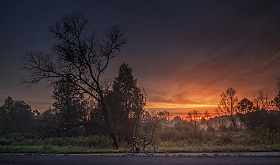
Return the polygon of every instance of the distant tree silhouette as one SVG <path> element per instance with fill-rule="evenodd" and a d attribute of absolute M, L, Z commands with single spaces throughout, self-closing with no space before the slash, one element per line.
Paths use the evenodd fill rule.
<path fill-rule="evenodd" d="M 34 117 L 34 113 L 32 111 L 30 106 L 23 101 L 15 101 L 11 98 L 13 97 L 9 97 L 5 99 L 4 103 L 5 104 L 0 107 L 0 133 L 3 134 L 16 133 L 24 135 L 32 134 L 33 129 L 33 123 L 35 119 Z"/>
<path fill-rule="evenodd" d="M 250 130 L 255 130 L 256 128 L 256 122 L 254 118 L 253 111 L 254 111 L 253 102 L 246 98 L 245 98 L 238 102 L 237 109 L 237 115 L 240 119 L 243 124 Z"/>
<path fill-rule="evenodd" d="M 274 97 L 273 104 L 276 108 L 276 110 L 280 111 L 280 93 L 278 94 L 276 94 L 278 95 Z"/>
<path fill-rule="evenodd" d="M 188 112 L 188 116 L 187 117 L 185 117 L 189 119 L 191 124 L 193 125 L 195 132 L 196 133 L 197 133 L 199 125 L 198 124 L 200 120 L 201 114 L 198 110 L 195 110 Z"/>
<path fill-rule="evenodd" d="M 166 110 L 162 110 L 164 111 L 159 112 L 159 116 L 161 117 L 164 122 L 169 122 L 170 121 L 172 116 L 170 112 Z"/>
<path fill-rule="evenodd" d="M 246 126 L 249 131 L 255 131 L 259 129 L 263 129 L 264 128 L 274 132 L 278 132 L 279 130 L 280 124 L 279 119 L 276 119 L 280 116 L 278 104 L 280 84 L 280 80 L 278 77 L 278 82 L 276 83 L 277 87 L 277 96 L 275 96 L 273 100 L 269 99 L 268 95 L 265 95 L 262 91 L 258 91 L 258 95 L 254 95 L 253 101 L 251 101 L 246 98 L 242 99 L 238 104 L 237 108 L 238 112 L 237 116 L 239 117 L 241 122 Z"/>
<path fill-rule="evenodd" d="M 236 129 L 237 125 L 237 119 L 235 115 L 237 113 L 237 109 L 236 107 L 238 100 L 237 96 L 235 96 L 236 90 L 232 88 L 228 88 L 227 91 L 222 93 L 221 95 L 221 99 L 219 104 L 218 107 L 219 110 L 227 115 L 232 124 L 233 128 Z"/>
<path fill-rule="evenodd" d="M 172 118 L 174 119 L 170 120 L 175 123 L 175 124 L 183 121 L 183 120 L 180 116 L 176 116 Z"/>
<path fill-rule="evenodd" d="M 272 105 L 274 106 L 276 110 L 280 111 L 280 77 L 277 77 L 276 88 L 277 95 L 276 95 L 272 101 Z"/>
<path fill-rule="evenodd" d="M 206 121 L 207 128 L 210 128 L 209 121 L 209 120 L 211 117 L 210 112 L 209 114 L 208 110 L 204 110 L 206 111 L 202 114 L 204 114 L 204 118 Z"/>
<path fill-rule="evenodd" d="M 53 45 L 53 54 L 46 54 L 42 52 L 27 52 L 23 58 L 23 69 L 30 71 L 30 75 L 29 79 L 25 79 L 24 82 L 30 85 L 34 85 L 44 79 L 54 82 L 61 78 L 65 78 L 70 77 L 69 84 L 72 84 L 80 93 L 84 93 L 92 98 L 102 106 L 102 115 L 106 124 L 106 130 L 111 138 L 113 146 L 118 147 L 117 140 L 110 121 L 109 120 L 107 107 L 105 103 L 104 96 L 106 89 L 106 83 L 102 81 L 101 76 L 109 65 L 110 60 L 119 54 L 122 47 L 126 44 L 126 40 L 122 31 L 120 28 L 116 27 L 106 31 L 106 37 L 102 40 L 97 39 L 93 30 L 89 35 L 86 35 L 85 27 L 88 21 L 82 14 L 76 13 L 64 16 L 52 26 L 49 29 L 51 33 L 58 42 Z"/>
<path fill-rule="evenodd" d="M 254 95 L 253 101 L 254 105 L 254 109 L 258 111 L 259 110 L 269 110 L 269 109 L 271 106 L 271 101 L 268 97 L 268 96 L 263 93 L 263 91 L 258 91 L 258 95 Z"/>

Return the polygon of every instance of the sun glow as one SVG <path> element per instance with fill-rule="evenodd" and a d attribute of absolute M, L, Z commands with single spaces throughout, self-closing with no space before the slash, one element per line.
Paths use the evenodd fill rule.
<path fill-rule="evenodd" d="M 200 113 L 204 113 L 206 109 L 211 116 L 215 116 L 216 114 L 214 110 L 217 108 L 217 104 L 191 104 L 173 103 L 155 102 L 147 102 L 147 104 L 144 108 L 151 109 L 165 110 L 169 111 L 172 115 L 173 116 L 179 116 L 183 119 L 187 119 L 186 115 L 187 117 L 188 112 L 190 112 L 194 110 L 198 110 Z"/>
<path fill-rule="evenodd" d="M 146 108 L 195 108 L 193 109 L 198 108 L 212 108 L 218 106 L 214 104 L 184 104 L 168 103 L 148 103 L 146 106 Z"/>

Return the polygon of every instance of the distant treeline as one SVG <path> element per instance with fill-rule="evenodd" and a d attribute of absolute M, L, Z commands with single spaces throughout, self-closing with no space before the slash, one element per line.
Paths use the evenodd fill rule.
<path fill-rule="evenodd" d="M 217 116 L 211 117 L 207 110 L 203 113 L 196 110 L 188 112 L 185 120 L 178 116 L 174 116 L 169 112 L 165 110 L 161 111 L 154 109 L 144 110 L 142 106 L 141 112 L 137 111 L 138 107 L 133 110 L 128 111 L 127 109 L 133 109 L 133 102 L 135 98 L 128 101 L 128 97 L 121 98 L 114 92 L 118 91 L 116 85 L 119 77 L 116 77 L 114 82 L 115 86 L 114 90 L 108 92 L 106 96 L 107 103 L 111 110 L 109 115 L 115 131 L 118 143 L 127 143 L 132 140 L 131 137 L 136 136 L 142 137 L 147 135 L 149 140 L 154 142 L 173 141 L 190 141 L 192 144 L 195 141 L 208 141 L 213 133 L 244 132 L 249 135 L 257 135 L 268 137 L 262 140 L 258 139 L 246 141 L 246 143 L 268 143 L 267 138 L 272 138 L 274 133 L 279 135 L 280 129 L 280 114 L 278 101 L 280 97 L 280 93 L 271 100 L 261 92 L 251 101 L 245 97 L 239 101 L 235 95 L 235 90 L 231 88 L 228 89 L 226 94 L 222 93 L 220 104 L 216 110 Z M 53 98 L 55 100 L 52 107 L 42 113 L 33 109 L 23 101 L 15 101 L 9 96 L 0 108 L 0 132 L 2 137 L 14 139 L 22 138 L 29 139 L 63 138 L 70 137 L 93 137 L 97 136 L 110 138 L 106 129 L 102 127 L 104 121 L 96 103 L 95 107 L 90 104 L 89 101 L 80 95 L 76 95 L 69 85 L 65 85 L 64 79 L 55 85 Z M 220 137 L 219 143 L 223 142 L 226 144 L 233 141 L 232 133 Z M 125 64 L 120 67 L 123 69 L 130 69 Z M 223 101 L 227 99 L 227 104 Z M 124 96 L 128 96 L 127 92 Z M 231 100 L 235 100 L 234 104 Z"/>

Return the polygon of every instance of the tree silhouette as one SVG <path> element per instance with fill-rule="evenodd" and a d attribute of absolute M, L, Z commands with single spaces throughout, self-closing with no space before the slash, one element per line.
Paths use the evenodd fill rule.
<path fill-rule="evenodd" d="M 163 121 L 164 122 L 169 122 L 171 119 L 172 115 L 169 111 L 165 110 L 163 110 L 163 111 L 159 113 L 159 115 Z"/>
<path fill-rule="evenodd" d="M 209 120 L 211 117 L 210 112 L 209 114 L 208 110 L 205 110 L 204 114 L 203 112 L 204 116 L 205 121 L 206 119 L 206 123 L 208 130 L 210 128 L 209 121 Z"/>
<path fill-rule="evenodd" d="M 243 99 L 238 103 L 237 108 L 237 112 L 238 112 L 237 114 L 243 124 L 250 130 L 255 130 L 256 121 L 254 119 L 254 114 L 256 113 L 253 113 L 254 109 L 253 104 L 254 106 L 253 102 L 246 98 Z"/>
<path fill-rule="evenodd" d="M 87 128 L 87 123 L 89 115 L 89 110 L 88 103 L 86 99 L 84 99 L 84 95 L 77 90 L 75 86 L 71 83 L 68 83 L 72 81 L 73 80 L 69 80 L 69 78 L 61 78 L 60 80 L 54 83 L 54 92 L 53 97 L 55 100 L 53 104 L 55 115 L 58 133 L 63 137 L 66 136 L 68 137 L 75 136 L 75 137 L 79 135 L 79 127 L 83 126 L 83 127 Z"/>
<path fill-rule="evenodd" d="M 108 107 L 109 115 L 115 127 L 116 131 L 125 136 L 127 143 L 134 136 L 136 136 L 137 131 L 139 123 L 141 118 L 139 117 L 143 114 L 144 108 L 146 101 L 146 96 L 143 90 L 137 86 L 137 81 L 134 77 L 132 72 L 132 68 L 130 68 L 127 64 L 123 63 L 119 68 L 119 72 L 118 76 L 114 78 L 113 85 L 113 90 L 108 92 L 105 96 L 105 100 Z"/>
<path fill-rule="evenodd" d="M 32 132 L 32 125 L 35 119 L 34 118 L 34 114 L 32 111 L 30 106 L 23 101 L 15 101 L 11 98 L 13 97 L 9 97 L 5 99 L 4 105 L 0 107 L 0 133 L 2 134 L 17 133 L 22 134 L 26 134 Z"/>
<path fill-rule="evenodd" d="M 266 95 L 262 92 L 264 91 L 258 91 L 258 95 L 254 95 L 253 104 L 254 102 L 254 108 L 256 111 L 261 110 L 268 110 L 271 106 L 271 102 L 268 97 L 268 95 Z"/>
<path fill-rule="evenodd" d="M 200 121 L 201 114 L 198 110 L 194 110 L 189 112 L 188 113 L 188 114 L 186 118 L 187 118 L 189 119 L 191 124 L 193 125 L 195 132 L 195 134 L 197 134 L 199 125 L 198 126 L 199 119 Z"/>
<path fill-rule="evenodd" d="M 74 13 L 64 16 L 52 26 L 49 29 L 51 33 L 58 42 L 53 45 L 53 54 L 46 54 L 42 52 L 37 52 L 31 51 L 26 53 L 22 60 L 24 64 L 23 69 L 30 71 L 30 77 L 23 82 L 33 86 L 44 79 L 54 82 L 61 78 L 71 77 L 69 83 L 76 87 L 77 90 L 91 97 L 102 106 L 102 113 L 106 126 L 106 130 L 111 138 L 114 147 L 118 148 L 118 147 L 114 131 L 108 117 L 108 111 L 104 100 L 104 96 L 107 85 L 102 81 L 101 76 L 109 65 L 109 61 L 120 53 L 121 48 L 126 44 L 126 40 L 122 31 L 120 28 L 116 27 L 106 31 L 106 35 L 104 39 L 100 41 L 96 37 L 93 31 L 88 35 L 86 34 L 85 27 L 88 21 L 82 14 Z"/>
<path fill-rule="evenodd" d="M 233 88 L 228 88 L 226 92 L 221 94 L 221 98 L 220 102 L 218 106 L 219 110 L 226 114 L 231 122 L 234 129 L 236 129 L 237 125 L 237 120 L 235 115 L 237 111 L 236 107 L 238 99 L 235 95 L 235 91 L 236 92 Z"/>
<path fill-rule="evenodd" d="M 280 77 L 278 77 L 277 80 L 276 84 L 276 88 L 277 94 L 272 101 L 272 105 L 275 106 L 276 110 L 280 111 Z"/>

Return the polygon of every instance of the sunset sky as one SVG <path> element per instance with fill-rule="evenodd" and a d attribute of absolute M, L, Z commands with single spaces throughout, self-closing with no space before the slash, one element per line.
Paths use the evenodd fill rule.
<path fill-rule="evenodd" d="M 104 76 L 112 79 L 117 76 L 119 66 L 125 61 L 133 70 L 134 76 L 138 81 L 138 85 L 146 89 L 147 103 L 146 108 L 151 108 L 163 110 L 168 110 L 174 115 L 186 116 L 187 112 L 195 109 L 203 112 L 207 110 L 213 113 L 220 99 L 220 94 L 230 87 L 234 88 L 239 99 L 246 97 L 252 99 L 257 92 L 261 90 L 270 97 L 274 97 L 277 77 L 280 76 L 280 1 L 258 0 L 176 0 L 160 0 L 156 1 L 148 0 L 102 0 L 98 1 L 48 0 L 44 1 L 38 0 L 0 0 L 0 74 L 1 78 L 0 85 L 0 105 L 4 104 L 4 99 L 10 96 L 15 100 L 23 100 L 34 109 L 45 110 L 52 105 L 52 87 L 47 88 L 47 82 L 42 82 L 37 85 L 28 88 L 21 83 L 22 78 L 28 76 L 28 72 L 18 70 L 22 65 L 21 57 L 28 51 L 33 50 L 37 51 L 51 52 L 51 47 L 55 40 L 51 39 L 48 28 L 63 15 L 69 14 L 73 11 L 83 13 L 97 33 L 102 39 L 102 33 L 107 29 L 115 25 L 121 26 L 129 43 L 123 49 L 121 55 L 112 60 Z"/>

